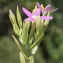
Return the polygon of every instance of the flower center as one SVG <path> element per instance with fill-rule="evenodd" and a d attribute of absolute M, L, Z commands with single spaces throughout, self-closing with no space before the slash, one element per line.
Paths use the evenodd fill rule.
<path fill-rule="evenodd" d="M 36 16 L 34 15 L 31 17 L 34 19 L 36 19 Z"/>
<path fill-rule="evenodd" d="M 45 15 L 46 15 L 47 12 L 44 10 L 42 10 L 42 14 Z"/>

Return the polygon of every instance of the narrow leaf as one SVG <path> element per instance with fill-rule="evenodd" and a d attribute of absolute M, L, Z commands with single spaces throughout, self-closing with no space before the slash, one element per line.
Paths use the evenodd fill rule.
<path fill-rule="evenodd" d="M 18 24 L 21 29 L 22 26 L 22 21 L 21 17 L 18 6 L 17 7 L 17 12 L 16 10 L 17 18 Z"/>
<path fill-rule="evenodd" d="M 26 63 L 26 62 L 25 58 L 21 52 L 20 53 L 20 62 L 22 63 Z"/>
<path fill-rule="evenodd" d="M 40 44 L 40 42 L 42 39 L 44 35 L 44 33 L 42 33 L 38 39 L 33 43 L 34 44 L 30 46 L 31 49 L 35 47 L 35 46 Z"/>
<path fill-rule="evenodd" d="M 31 55 L 29 63 L 34 63 L 34 57 L 32 56 Z"/>

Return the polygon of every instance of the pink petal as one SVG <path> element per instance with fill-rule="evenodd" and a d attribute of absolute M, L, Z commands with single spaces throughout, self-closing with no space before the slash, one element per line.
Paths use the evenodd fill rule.
<path fill-rule="evenodd" d="M 43 10 L 41 7 L 41 6 L 37 1 L 36 4 L 38 7 L 39 8 L 41 9 L 39 10 Z"/>
<path fill-rule="evenodd" d="M 24 19 L 24 21 L 26 21 L 30 19 L 31 18 L 28 18 Z"/>
<path fill-rule="evenodd" d="M 31 18 L 27 18 L 23 20 L 25 21 L 29 20 L 31 22 L 35 20 L 36 19 Z"/>
<path fill-rule="evenodd" d="M 59 9 L 57 8 L 56 9 L 49 11 L 51 12 L 53 12 Z"/>
<path fill-rule="evenodd" d="M 32 13 L 28 11 L 28 10 L 23 7 L 22 9 L 27 16 L 30 17 L 32 16 Z"/>
<path fill-rule="evenodd" d="M 40 17 L 44 20 L 49 20 L 53 18 L 52 16 L 42 16 Z"/>
<path fill-rule="evenodd" d="M 51 7 L 50 3 L 49 5 L 46 6 L 45 9 L 46 12 L 50 11 Z"/>
<path fill-rule="evenodd" d="M 34 15 L 40 15 L 40 9 L 38 8 L 34 13 Z"/>

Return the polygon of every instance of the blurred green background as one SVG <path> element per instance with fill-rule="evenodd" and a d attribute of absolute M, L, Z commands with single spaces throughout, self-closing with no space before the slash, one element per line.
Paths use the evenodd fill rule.
<path fill-rule="evenodd" d="M 24 13 L 23 13 L 21 8 L 24 7 L 31 11 L 33 11 L 31 10 L 35 8 L 34 7 L 36 4 L 36 2 L 40 2 L 38 3 L 42 4 L 40 3 L 44 4 L 45 7 L 46 5 L 50 4 L 52 5 L 52 9 L 56 8 L 58 7 L 59 9 L 55 12 L 54 12 L 50 14 L 54 17 L 53 20 L 51 20 L 47 29 L 45 33 L 45 35 L 42 41 L 39 46 L 39 48 L 35 55 L 34 54 L 35 59 L 35 63 L 63 63 L 63 0 L 0 0 L 0 63 L 20 63 L 19 56 L 19 51 L 12 37 L 11 36 L 13 33 L 14 35 L 12 28 L 11 22 L 10 22 L 9 18 L 8 14 L 9 16 L 9 11 L 10 9 L 15 13 L 17 5 L 19 6 L 22 18 L 24 19 L 26 17 Z"/>

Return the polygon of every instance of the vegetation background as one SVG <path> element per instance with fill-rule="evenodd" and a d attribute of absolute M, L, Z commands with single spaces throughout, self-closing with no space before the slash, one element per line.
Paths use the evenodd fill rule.
<path fill-rule="evenodd" d="M 53 5 L 52 6 L 52 10 L 53 9 L 58 7 L 59 9 L 55 12 L 54 12 L 50 14 L 54 17 L 53 20 L 51 20 L 47 29 L 45 33 L 45 35 L 42 41 L 39 46 L 39 48 L 34 57 L 35 57 L 35 63 L 63 63 L 63 0 L 0 0 L 0 63 L 20 63 L 19 56 L 19 51 L 12 37 L 10 36 L 15 33 L 13 33 L 13 32 L 11 23 L 9 19 L 9 12 L 10 8 L 15 14 L 16 8 L 18 6 L 19 6 L 22 18 L 24 19 L 26 16 L 23 12 L 22 9 L 22 7 L 24 7 L 31 11 L 33 10 L 35 5 L 36 5 L 36 2 L 40 2 L 39 3 L 44 5 L 45 6 L 49 4 Z"/>

